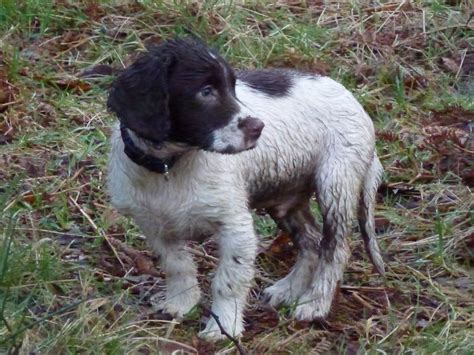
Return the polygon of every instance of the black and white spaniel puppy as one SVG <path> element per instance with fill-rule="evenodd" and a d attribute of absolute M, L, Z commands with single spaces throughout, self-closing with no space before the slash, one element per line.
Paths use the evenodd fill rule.
<path fill-rule="evenodd" d="M 370 118 L 349 91 L 330 78 L 291 71 L 265 70 L 235 72 L 221 56 L 201 42 L 193 39 L 178 39 L 164 42 L 148 51 L 116 78 L 107 104 L 120 120 L 112 136 L 108 176 L 108 188 L 113 205 L 122 213 L 133 218 L 159 257 L 167 282 L 166 297 L 160 305 L 161 309 L 180 319 L 200 301 L 201 295 L 192 256 L 186 250 L 186 240 L 201 240 L 203 236 L 215 236 L 219 246 L 220 259 L 212 284 L 212 309 L 227 332 L 238 337 L 243 331 L 243 312 L 255 270 L 254 265 L 258 243 L 252 220 L 251 208 L 265 208 L 283 231 L 291 235 L 299 250 L 298 260 L 289 274 L 264 291 L 271 305 L 294 305 L 294 316 L 302 320 L 323 319 L 329 312 L 337 284 L 341 279 L 350 255 L 347 239 L 351 231 L 353 220 L 357 217 L 367 251 L 377 270 L 383 274 L 384 268 L 374 232 L 374 201 L 382 170 L 375 148 L 374 128 Z M 200 335 L 212 339 L 225 337 L 212 317 Z M 315 222 L 308 203 L 315 192 L 323 218 L 322 230 Z"/>

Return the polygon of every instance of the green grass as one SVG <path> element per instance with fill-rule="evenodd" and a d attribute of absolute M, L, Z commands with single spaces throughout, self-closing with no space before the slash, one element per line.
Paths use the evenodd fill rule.
<path fill-rule="evenodd" d="M 208 343 L 196 337 L 205 308 L 199 306 L 181 324 L 165 319 L 153 310 L 151 296 L 163 290 L 163 275 L 149 263 L 156 263 L 135 225 L 111 210 L 105 191 L 107 138 L 115 118 L 106 111 L 105 100 L 113 75 L 93 79 L 77 78 L 80 72 L 99 64 L 111 66 L 115 74 L 151 41 L 190 33 L 200 36 L 217 49 L 237 68 L 282 66 L 323 73 L 345 84 L 357 97 L 374 120 L 378 137 L 377 148 L 385 169 L 384 183 L 378 194 L 377 219 L 379 239 L 385 255 L 387 273 L 383 278 L 372 273 L 357 232 L 352 239 L 353 256 L 335 305 L 326 325 L 297 322 L 290 317 L 291 306 L 274 311 L 265 307 L 258 295 L 265 286 L 287 273 L 295 254 L 284 238 L 271 245 L 276 228 L 269 216 L 255 216 L 255 226 L 262 238 L 262 251 L 258 259 L 259 272 L 249 302 L 248 327 L 241 344 L 252 353 L 323 353 L 327 352 L 370 353 L 469 353 L 474 346 L 474 319 L 472 179 L 472 146 L 468 129 L 474 117 L 472 70 L 474 35 L 468 2 L 414 1 L 406 4 L 381 2 L 362 6 L 360 2 L 320 5 L 296 5 L 292 2 L 250 2 L 244 6 L 233 2 L 146 1 L 119 6 L 107 1 L 66 3 L 32 0 L 3 0 L 0 5 L 0 91 L 9 93 L 0 97 L 0 142 L 8 140 L 0 146 L 0 353 L 146 353 L 182 351 L 208 353 L 233 348 L 231 342 Z M 216 264 L 214 244 L 192 245 L 201 273 L 208 274 Z M 209 290 L 209 277 L 202 277 L 203 289 Z M 137 260 L 148 263 L 144 271 Z"/>

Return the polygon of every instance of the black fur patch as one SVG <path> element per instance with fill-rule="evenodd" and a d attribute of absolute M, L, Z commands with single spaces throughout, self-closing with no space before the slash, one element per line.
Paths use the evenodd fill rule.
<path fill-rule="evenodd" d="M 226 125 L 240 109 L 235 96 L 235 74 L 226 61 L 215 52 L 210 50 L 203 42 L 189 38 L 166 41 L 152 48 L 132 65 L 122 72 L 113 85 L 109 95 L 108 106 L 119 118 L 124 125 L 140 136 L 158 144 L 167 140 L 180 142 L 206 149 L 211 145 L 214 131 Z M 212 100 L 200 98 L 200 94 L 205 87 L 212 87 Z"/>
<path fill-rule="evenodd" d="M 171 59 L 168 53 L 164 52 L 157 56 L 153 56 L 148 53 L 142 56 L 134 63 L 120 74 L 113 84 L 107 103 L 109 109 L 115 113 L 123 125 L 132 130 L 137 134 L 142 137 L 159 144 L 165 140 L 168 135 L 170 128 L 168 101 L 167 74 Z"/>
<path fill-rule="evenodd" d="M 239 257 L 236 256 L 232 256 L 233 261 L 238 264 L 241 265 L 242 263 L 239 258 Z"/>
<path fill-rule="evenodd" d="M 225 60 L 202 43 L 194 42 L 179 42 L 173 48 L 177 61 L 175 66 L 170 73 L 168 81 L 170 100 L 169 104 L 172 121 L 172 127 L 170 137 L 174 140 L 205 148 L 209 147 L 212 143 L 212 134 L 215 130 L 225 126 L 239 110 L 235 95 L 235 75 L 232 69 Z M 197 97 L 200 90 L 205 86 L 210 86 L 214 89 L 215 99 L 208 103 L 200 101 Z"/>
<path fill-rule="evenodd" d="M 237 72 L 237 78 L 244 82 L 252 88 L 271 96 L 281 97 L 288 95 L 293 85 L 293 78 L 291 73 L 285 70 L 277 69 L 266 69 L 262 70 L 244 71 Z"/>

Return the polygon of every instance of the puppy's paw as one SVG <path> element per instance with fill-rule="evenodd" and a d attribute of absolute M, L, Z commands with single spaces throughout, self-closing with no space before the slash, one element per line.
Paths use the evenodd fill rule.
<path fill-rule="evenodd" d="M 295 283 L 291 282 L 291 280 L 287 277 L 280 280 L 273 285 L 265 289 L 263 293 L 265 299 L 270 305 L 275 307 L 283 304 L 287 305 L 291 305 L 295 303 L 303 292 L 304 290 L 304 285 L 297 282 Z"/>
<path fill-rule="evenodd" d="M 193 291 L 193 292 L 188 291 L 178 295 L 174 296 L 167 296 L 164 300 L 161 295 L 155 295 L 151 300 L 152 305 L 156 310 L 164 312 L 169 314 L 175 318 L 179 320 L 181 319 L 195 307 L 198 303 L 200 299 L 200 292 Z"/>
<path fill-rule="evenodd" d="M 180 320 L 184 318 L 184 316 L 193 308 L 184 307 L 180 307 L 182 306 L 169 302 L 165 301 L 161 301 L 154 306 L 155 310 L 160 311 L 166 313 L 170 315 L 175 319 Z"/>
<path fill-rule="evenodd" d="M 299 320 L 307 320 L 305 321 L 325 319 L 329 313 L 331 306 L 332 300 L 324 300 L 324 298 L 315 297 L 314 295 L 303 295 L 298 302 L 298 306 L 296 308 L 294 312 L 294 317 Z"/>
<path fill-rule="evenodd" d="M 278 281 L 273 285 L 264 290 L 264 295 L 268 303 L 272 306 L 276 306 L 283 304 L 291 306 L 304 294 L 309 287 L 314 273 L 314 269 L 317 262 L 317 255 L 311 252 L 305 252 L 300 256 L 290 273 L 282 279 Z"/>
<path fill-rule="evenodd" d="M 214 318 L 211 316 L 204 330 L 203 330 L 198 334 L 200 338 L 212 341 L 222 340 L 228 337 L 222 333 L 221 329 Z M 229 335 L 233 337 L 237 338 L 241 336 L 244 329 L 242 322 L 226 322 L 224 318 L 219 320 L 220 324 Z"/>

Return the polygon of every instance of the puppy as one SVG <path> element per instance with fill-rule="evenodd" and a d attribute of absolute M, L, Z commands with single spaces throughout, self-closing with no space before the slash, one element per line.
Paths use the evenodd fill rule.
<path fill-rule="evenodd" d="M 212 310 L 228 333 L 238 337 L 243 331 L 243 312 L 254 275 L 257 240 L 251 213 L 252 208 L 264 208 L 282 230 L 290 234 L 299 250 L 298 260 L 288 275 L 264 291 L 270 305 L 294 305 L 294 316 L 301 320 L 324 318 L 329 312 L 337 284 L 341 279 L 350 254 L 347 240 L 356 216 L 371 261 L 381 274 L 385 271 L 374 233 L 374 200 L 382 169 L 375 150 L 375 139 L 372 121 L 354 97 L 342 86 L 330 78 L 291 71 L 265 70 L 235 72 L 221 56 L 195 39 L 178 39 L 164 42 L 151 49 L 120 74 L 110 91 L 108 106 L 120 120 L 112 135 L 108 175 L 108 189 L 113 205 L 123 214 L 132 217 L 159 256 L 162 270 L 166 273 L 166 296 L 159 308 L 180 319 L 201 300 L 195 265 L 185 246 L 187 240 L 201 240 L 203 236 L 215 236 L 219 246 L 220 259 L 212 284 Z M 213 340 L 225 337 L 212 317 L 200 335 Z M 315 222 L 308 203 L 315 192 L 323 218 L 322 230 Z"/>

